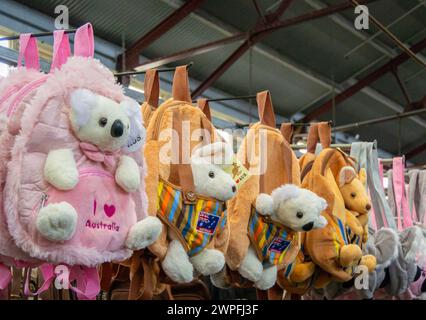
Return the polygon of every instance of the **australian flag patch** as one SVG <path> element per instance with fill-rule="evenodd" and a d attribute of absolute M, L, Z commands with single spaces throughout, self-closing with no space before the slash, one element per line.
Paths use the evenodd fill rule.
<path fill-rule="evenodd" d="M 271 243 L 268 249 L 269 251 L 277 253 L 281 253 L 285 251 L 288 246 L 289 246 L 291 242 L 280 237 L 275 237 Z"/>
<path fill-rule="evenodd" d="M 196 229 L 197 231 L 211 235 L 213 235 L 220 219 L 220 217 L 216 215 L 205 213 L 207 212 L 201 211 L 199 213 Z"/>

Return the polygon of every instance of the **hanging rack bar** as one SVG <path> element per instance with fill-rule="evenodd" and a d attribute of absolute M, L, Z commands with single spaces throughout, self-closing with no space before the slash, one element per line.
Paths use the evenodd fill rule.
<path fill-rule="evenodd" d="M 37 37 L 35 38 L 41 37 L 52 36 L 53 34 L 53 32 L 51 30 L 50 32 L 46 32 L 34 33 L 31 34 L 32 37 Z M 20 36 L 21 35 L 15 35 L 13 36 L 9 36 L 0 38 L 0 41 L 6 41 L 15 40 L 19 40 Z M 76 29 L 67 29 L 63 31 L 66 34 L 74 33 L 78 30 Z"/>
<path fill-rule="evenodd" d="M 256 95 L 248 95 L 244 96 L 228 97 L 217 98 L 207 99 L 208 102 L 214 102 L 225 101 L 242 100 L 246 100 L 255 99 L 256 97 Z M 195 103 L 196 101 L 197 100 L 193 101 Z"/>
<path fill-rule="evenodd" d="M 333 148 L 338 148 L 347 150 L 351 148 L 351 144 L 331 144 L 330 147 Z M 294 150 L 296 150 L 307 149 L 307 145 L 305 144 L 291 144 L 291 148 Z"/>
<path fill-rule="evenodd" d="M 364 121 L 354 123 L 345 125 L 339 126 L 332 128 L 332 132 L 345 131 L 349 130 L 363 126 L 375 124 L 403 118 L 418 115 L 426 112 L 426 108 L 422 108 L 422 109 L 415 110 L 407 112 L 399 113 L 389 116 L 382 117 Z"/>
<path fill-rule="evenodd" d="M 144 71 L 129 71 L 114 73 L 114 76 L 126 76 L 135 75 L 144 74 L 148 71 L 146 70 Z M 158 69 L 157 70 L 158 73 L 173 72 L 175 71 L 176 67 L 172 67 L 168 68 L 164 68 Z M 187 69 L 191 67 L 193 64 L 193 62 L 191 62 L 186 65 Z"/>

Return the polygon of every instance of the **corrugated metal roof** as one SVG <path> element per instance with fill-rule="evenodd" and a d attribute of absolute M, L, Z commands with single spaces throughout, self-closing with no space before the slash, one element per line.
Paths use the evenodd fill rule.
<path fill-rule="evenodd" d="M 282 115 L 289 116 L 311 103 L 310 110 L 325 101 L 333 81 L 341 86 L 349 86 L 345 81 L 355 76 L 356 80 L 382 65 L 401 52 L 385 35 L 381 35 L 371 44 L 366 44 L 347 59 L 343 56 L 367 37 L 378 31 L 370 22 L 370 30 L 355 31 L 352 27 L 354 16 L 353 10 L 347 10 L 341 13 L 276 31 L 267 37 L 252 52 L 252 80 L 250 85 L 250 61 L 248 52 L 222 75 L 213 86 L 232 95 L 239 95 L 266 89 L 271 91 L 276 111 Z M 124 35 L 127 46 L 134 42 L 175 10 L 178 0 L 129 0 L 125 1 L 103 0 L 80 1 L 74 0 L 17 0 L 19 2 L 53 16 L 55 6 L 61 3 L 69 7 L 71 25 L 80 25 L 88 21 L 93 23 L 96 35 L 120 45 Z M 142 52 L 147 58 L 155 58 L 213 41 L 239 31 L 247 31 L 255 25 L 258 15 L 251 0 L 205 0 L 197 12 L 190 15 Z M 335 109 L 337 124 L 344 124 L 395 113 L 395 106 L 406 104 L 404 97 L 393 76 L 389 74 L 371 84 L 370 88 L 375 90 L 373 94 L 359 93 L 339 105 Z M 410 45 L 426 37 L 426 7 L 422 6 L 390 28 L 400 39 Z M 190 75 L 201 82 L 207 77 L 237 48 L 238 42 L 214 51 L 179 62 L 195 61 Z M 390 23 L 418 4 L 419 0 L 379 0 L 368 5 L 370 12 L 385 25 Z M 363 128 L 360 132 L 362 139 L 370 140 L 376 138 L 382 148 L 395 154 L 398 150 L 398 134 L 394 122 Z M 425 140 L 426 128 L 409 118 L 402 122 L 402 146 L 411 147 Z M 292 3 L 282 19 L 314 11 L 321 7 L 341 3 L 342 0 L 299 0 Z M 426 94 L 426 71 L 405 84 L 413 102 Z M 411 60 L 398 67 L 400 77 L 404 80 L 417 73 L 422 68 Z M 270 7 L 277 4 L 278 0 L 258 0 L 263 12 Z M 426 163 L 426 157 L 424 153 L 415 160 Z M 331 119 L 332 111 L 321 117 Z M 374 94 L 380 98 L 373 99 Z"/>

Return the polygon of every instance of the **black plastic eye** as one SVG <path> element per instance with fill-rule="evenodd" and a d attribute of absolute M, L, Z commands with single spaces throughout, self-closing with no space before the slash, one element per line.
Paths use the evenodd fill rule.
<path fill-rule="evenodd" d="M 302 217 L 303 219 L 303 213 L 301 212 L 297 212 L 296 214 L 297 218 L 301 219 Z"/>
<path fill-rule="evenodd" d="M 353 192 L 350 194 L 352 198 L 355 198 L 356 197 L 356 193 L 354 192 Z"/>
<path fill-rule="evenodd" d="M 215 176 L 215 175 L 213 171 L 210 171 L 209 173 L 209 177 L 212 178 L 216 177 Z"/>
<path fill-rule="evenodd" d="M 108 121 L 107 118 L 103 117 L 99 119 L 99 124 L 101 127 L 105 127 Z"/>

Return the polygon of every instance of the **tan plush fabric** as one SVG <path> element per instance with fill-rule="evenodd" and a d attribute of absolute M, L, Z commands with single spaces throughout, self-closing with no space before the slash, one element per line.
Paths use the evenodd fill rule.
<path fill-rule="evenodd" d="M 237 157 L 241 163 L 254 173 L 239 189 L 236 196 L 229 201 L 228 209 L 230 228 L 231 229 L 228 250 L 226 256 L 227 263 L 231 270 L 236 270 L 239 266 L 247 252 L 250 242 L 247 231 L 251 207 L 259 193 L 260 179 L 259 171 L 252 171 L 256 168 L 266 168 L 265 172 L 264 187 L 263 192 L 268 193 L 285 183 L 293 183 L 300 186 L 300 172 L 298 162 L 293 152 L 288 149 L 289 145 L 284 139 L 280 131 L 265 124 L 255 123 L 249 130 L 240 147 Z"/>

